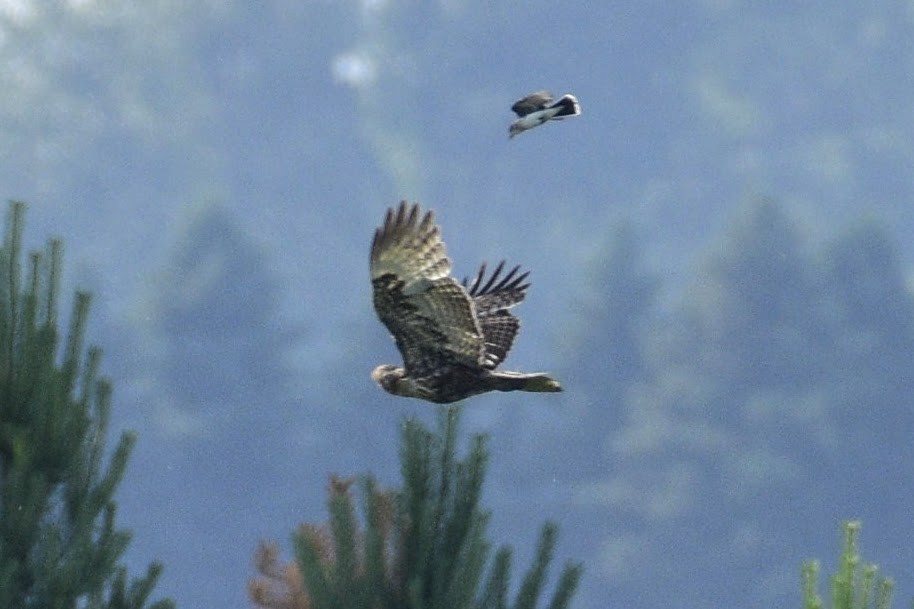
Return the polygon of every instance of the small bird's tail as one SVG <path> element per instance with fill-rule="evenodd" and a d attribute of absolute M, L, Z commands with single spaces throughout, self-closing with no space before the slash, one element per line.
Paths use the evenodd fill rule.
<path fill-rule="evenodd" d="M 500 372 L 495 372 L 489 377 L 494 385 L 492 389 L 500 391 L 550 392 L 561 392 L 562 388 L 559 382 L 544 373 L 534 373 Z"/>
<path fill-rule="evenodd" d="M 562 109 L 552 118 L 554 119 L 565 118 L 563 117 L 579 115 L 581 111 L 579 103 L 575 96 L 570 94 L 567 94 L 552 104 L 550 108 L 560 107 Z"/>

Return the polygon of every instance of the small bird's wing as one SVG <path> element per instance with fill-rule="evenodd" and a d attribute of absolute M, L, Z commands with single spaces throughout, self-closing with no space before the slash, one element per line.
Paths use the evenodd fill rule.
<path fill-rule="evenodd" d="M 503 277 L 500 277 L 504 267 L 503 260 L 486 280 L 486 263 L 482 264 L 472 283 L 466 278 L 461 282 L 474 302 L 477 317 L 485 343 L 486 358 L 485 367 L 493 370 L 504 360 L 511 348 L 520 326 L 519 319 L 510 312 L 511 308 L 524 300 L 529 284 L 524 282 L 529 272 L 519 273 L 520 267 L 516 266 Z"/>
<path fill-rule="evenodd" d="M 580 104 L 575 96 L 571 94 L 565 94 L 564 96 L 550 105 L 550 109 L 554 109 L 557 111 L 555 115 L 551 117 L 551 120 L 560 120 L 567 117 L 580 115 L 581 111 Z"/>
<path fill-rule="evenodd" d="M 389 209 L 383 226 L 376 230 L 372 246 L 370 262 L 374 305 L 378 316 L 392 334 L 402 355 L 407 374 L 417 377 L 427 376 L 455 363 L 478 368 L 485 364 L 485 347 L 481 331 L 474 312 L 474 305 L 464 288 L 450 276 L 451 265 L 432 212 L 428 211 L 421 219 L 419 204 L 408 206 L 404 200 L 397 209 Z"/>
<path fill-rule="evenodd" d="M 553 97 L 552 93 L 546 90 L 542 90 L 531 94 L 515 102 L 511 108 L 520 118 L 533 112 L 544 109 L 553 101 Z"/>

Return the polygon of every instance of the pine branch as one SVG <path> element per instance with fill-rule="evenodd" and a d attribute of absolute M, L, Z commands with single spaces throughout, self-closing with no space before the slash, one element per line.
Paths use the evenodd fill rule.
<path fill-rule="evenodd" d="M 68 333 L 59 365 L 57 315 L 61 274 L 62 244 L 58 239 L 50 241 L 45 253 L 30 254 L 28 279 L 23 287 L 21 273 L 23 203 L 10 205 L 5 241 L 0 251 L 0 606 L 27 609 L 42 607 L 85 607 L 93 609 L 142 609 L 145 605 L 162 568 L 154 563 L 144 577 L 130 580 L 119 562 L 130 540 L 129 532 L 116 528 L 115 492 L 123 476 L 135 438 L 131 433 L 123 434 L 107 464 L 103 463 L 111 400 L 111 384 L 99 375 L 101 351 L 83 347 L 91 297 L 85 292 L 76 295 Z M 153 604 L 160 609 L 173 606 L 169 600 Z"/>
<path fill-rule="evenodd" d="M 479 507 L 488 458 L 485 435 L 473 436 L 467 457 L 457 457 L 459 408 L 441 408 L 437 433 L 428 431 L 414 419 L 407 420 L 403 428 L 401 451 L 403 486 L 398 493 L 380 492 L 371 476 L 362 478 L 362 497 L 364 530 L 360 532 L 349 482 L 332 478 L 329 504 L 330 521 L 327 526 L 302 525 L 294 539 L 298 569 L 289 569 L 301 574 L 301 588 L 281 582 L 274 547 L 261 544 L 256 561 L 260 575 L 249 583 L 250 598 L 260 607 L 275 609 L 337 609 L 353 607 L 372 609 L 507 609 L 512 551 L 507 547 L 498 550 L 486 576 L 491 544 L 486 537 L 488 514 Z M 518 609 L 534 609 L 540 597 L 557 539 L 557 527 L 549 522 L 543 528 L 537 553 L 513 606 Z M 579 564 L 566 564 L 547 609 L 566 609 L 583 571 Z M 302 600 L 293 605 L 297 593 Z"/>
<path fill-rule="evenodd" d="M 548 609 L 566 609 L 569 605 L 572 598 L 576 590 L 583 572 L 583 565 L 578 562 L 571 562 L 566 564 L 561 575 L 552 600 L 548 606 Z"/>
<path fill-rule="evenodd" d="M 510 581 L 510 571 L 512 552 L 510 548 L 501 548 L 496 554 L 487 582 L 477 605 L 478 609 L 508 609 L 508 589 Z"/>
<path fill-rule="evenodd" d="M 843 524 L 843 542 L 836 573 L 831 579 L 831 601 L 833 609 L 886 609 L 890 606 L 894 585 L 892 580 L 878 575 L 878 570 L 875 565 L 862 563 L 858 546 L 861 524 L 857 521 L 848 521 Z M 805 609 L 822 609 L 824 605 L 818 591 L 819 562 L 812 560 L 804 563 L 802 567 L 803 602 Z"/>
<path fill-rule="evenodd" d="M 533 564 L 524 579 L 514 605 L 514 609 L 534 609 L 544 583 L 545 575 L 553 555 L 557 534 L 557 526 L 553 523 L 548 523 L 543 526 Z"/>

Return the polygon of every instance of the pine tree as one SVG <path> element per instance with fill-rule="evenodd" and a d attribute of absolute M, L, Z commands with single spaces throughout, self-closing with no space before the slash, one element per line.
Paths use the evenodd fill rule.
<path fill-rule="evenodd" d="M 401 450 L 402 490 L 381 492 L 371 477 L 362 479 L 364 525 L 360 531 L 352 490 L 353 480 L 331 479 L 329 507 L 330 521 L 327 526 L 303 525 L 295 536 L 296 563 L 283 568 L 275 545 L 262 544 L 255 559 L 261 575 L 250 582 L 251 599 L 262 608 L 282 609 L 535 609 L 541 597 L 557 539 L 557 526 L 552 522 L 543 525 L 533 563 L 523 578 L 513 603 L 508 603 L 512 550 L 505 546 L 497 551 L 486 574 L 491 548 L 486 532 L 488 515 L 479 505 L 488 457 L 485 435 L 473 436 L 468 456 L 461 461 L 456 455 L 459 407 L 440 408 L 440 430 L 433 434 L 412 418 L 405 423 Z M 581 564 L 569 563 L 562 571 L 547 608 L 566 609 L 582 574 Z"/>
<path fill-rule="evenodd" d="M 894 585 L 894 581 L 879 574 L 877 566 L 862 562 L 858 548 L 858 541 L 861 525 L 860 521 L 847 521 L 842 524 L 843 534 L 843 542 L 836 573 L 831 577 L 831 608 L 836 609 L 890 609 Z M 825 606 L 818 592 L 820 565 L 818 560 L 805 561 L 802 567 L 803 599 L 803 609 L 821 609 Z"/>
<path fill-rule="evenodd" d="M 168 599 L 146 605 L 162 567 L 154 562 L 143 577 L 131 578 L 119 561 L 129 542 L 130 532 L 115 528 L 116 504 L 112 497 L 124 473 L 135 435 L 123 433 L 105 465 L 105 440 L 111 405 L 111 383 L 99 375 L 100 349 L 82 347 L 91 297 L 86 293 L 77 293 L 60 364 L 59 360 L 58 301 L 62 248 L 61 241 L 51 240 L 45 253 L 31 253 L 24 284 L 21 264 L 24 203 L 12 203 L 10 209 L 3 246 L 0 250 L 0 607 L 18 608 L 159 609 L 174 607 Z"/>

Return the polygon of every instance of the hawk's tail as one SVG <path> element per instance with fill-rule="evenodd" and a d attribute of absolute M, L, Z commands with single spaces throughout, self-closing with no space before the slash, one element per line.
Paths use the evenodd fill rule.
<path fill-rule="evenodd" d="M 549 392 L 561 392 L 562 388 L 559 382 L 548 375 L 543 373 L 494 372 L 491 376 L 495 390 L 504 391 Z"/>

